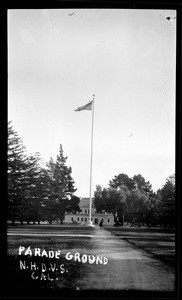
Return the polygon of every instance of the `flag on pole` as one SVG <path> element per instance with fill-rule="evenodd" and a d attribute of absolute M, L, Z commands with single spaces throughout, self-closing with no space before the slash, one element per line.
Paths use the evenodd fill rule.
<path fill-rule="evenodd" d="M 92 208 L 92 199 L 91 195 L 92 185 L 92 164 L 93 148 L 93 132 L 94 116 L 94 101 L 95 95 L 93 95 L 93 100 L 85 105 L 77 108 L 76 110 L 75 108 L 75 111 L 90 110 L 92 111 L 92 123 L 91 140 L 91 152 L 90 169 L 90 194 L 89 199 L 90 197 L 89 212 L 89 217 L 88 224 L 86 225 L 90 226 L 94 226 L 92 222 L 91 214 Z"/>
<path fill-rule="evenodd" d="M 90 102 L 83 106 L 79 107 L 73 111 L 77 111 L 88 110 L 92 110 L 92 105 L 93 101 Z"/>

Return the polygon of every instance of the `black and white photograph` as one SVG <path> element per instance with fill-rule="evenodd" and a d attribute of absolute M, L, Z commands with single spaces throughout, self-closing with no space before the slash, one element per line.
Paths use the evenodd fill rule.
<path fill-rule="evenodd" d="M 177 274 L 176 236 L 177 222 L 176 206 L 175 135 L 176 109 L 176 74 L 177 10 L 170 9 L 76 8 L 25 8 L 7 9 L 8 108 L 8 208 L 7 231 L 8 289 L 21 293 L 26 291 L 26 295 L 32 295 L 36 291 L 61 294 L 65 291 L 79 293 L 85 292 L 126 293 L 171 293 L 176 292 Z"/>

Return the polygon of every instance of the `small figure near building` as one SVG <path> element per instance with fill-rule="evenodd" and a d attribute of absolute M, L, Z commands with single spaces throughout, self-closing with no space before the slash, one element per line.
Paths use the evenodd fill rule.
<path fill-rule="evenodd" d="M 100 222 L 100 227 L 102 227 L 103 223 L 103 217 L 102 220 Z"/>

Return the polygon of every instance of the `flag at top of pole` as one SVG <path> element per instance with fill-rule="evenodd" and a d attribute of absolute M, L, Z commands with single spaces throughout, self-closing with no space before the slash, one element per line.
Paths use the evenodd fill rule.
<path fill-rule="evenodd" d="M 76 109 L 74 110 L 77 111 L 88 110 L 92 110 L 92 106 L 93 100 L 92 101 L 83 106 L 79 107 Z"/>
<path fill-rule="evenodd" d="M 91 139 L 91 152 L 90 169 L 90 189 L 89 196 L 90 200 L 89 207 L 89 219 L 87 225 L 88 226 L 94 226 L 92 222 L 91 211 L 92 213 L 92 199 L 91 195 L 92 189 L 92 165 L 93 149 L 93 135 L 94 119 L 94 101 L 95 95 L 93 95 L 93 100 L 85 105 L 77 108 L 75 111 L 90 110 L 92 111 L 92 122 Z"/>

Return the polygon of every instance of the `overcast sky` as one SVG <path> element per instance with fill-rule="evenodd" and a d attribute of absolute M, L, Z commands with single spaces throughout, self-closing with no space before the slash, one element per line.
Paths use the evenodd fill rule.
<path fill-rule="evenodd" d="M 8 10 L 8 120 L 12 120 L 12 125 L 22 139 L 28 153 L 39 152 L 46 163 L 52 156 L 54 160 L 59 151 L 59 143 L 63 144 L 64 156 L 68 156 L 67 165 L 72 167 L 72 174 L 77 190 L 76 195 L 82 197 L 89 197 L 91 123 L 92 111 L 74 112 L 76 108 L 90 102 L 95 94 L 94 137 L 93 158 L 93 174 L 92 195 L 97 183 L 106 188 L 110 180 L 120 173 L 124 173 L 131 177 L 140 174 L 151 183 L 154 191 L 163 186 L 167 177 L 175 172 L 175 102 L 176 24 L 176 11 L 172 10 L 74 9 L 50 9 L 22 10 Z"/>

